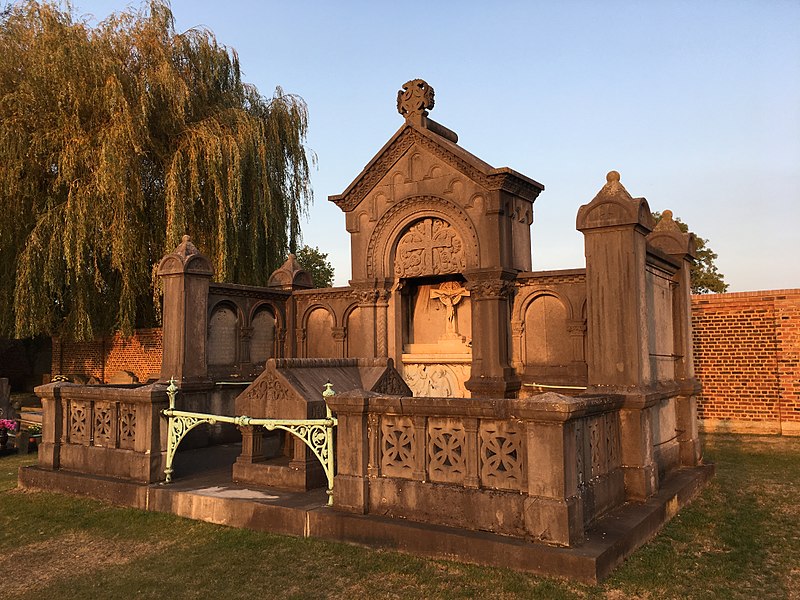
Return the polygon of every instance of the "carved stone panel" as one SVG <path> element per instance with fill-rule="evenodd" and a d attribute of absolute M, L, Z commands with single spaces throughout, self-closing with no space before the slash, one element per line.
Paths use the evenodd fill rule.
<path fill-rule="evenodd" d="M 412 224 L 398 242 L 395 255 L 395 276 L 400 277 L 416 277 L 428 275 L 459 273 L 465 270 L 466 264 L 462 240 L 454 228 L 442 219 L 434 218 L 425 218 Z"/>
<path fill-rule="evenodd" d="M 427 442 L 428 462 L 428 475 L 430 480 L 436 482 L 463 484 L 467 473 L 467 449 L 464 425 L 456 419 L 430 417 L 428 421 L 428 438 Z"/>
<path fill-rule="evenodd" d="M 90 437 L 91 431 L 90 419 L 91 407 L 90 403 L 81 401 L 69 401 L 69 408 L 68 422 L 69 432 L 69 443 L 82 444 L 87 443 Z"/>
<path fill-rule="evenodd" d="M 415 397 L 469 397 L 470 393 L 465 386 L 465 382 L 469 379 L 471 367 L 469 363 L 435 364 L 425 363 L 417 364 L 410 362 L 404 364 L 404 378 Z"/>
<path fill-rule="evenodd" d="M 485 420 L 480 422 L 479 433 L 479 449 L 481 484 L 485 487 L 510 490 L 524 490 L 523 473 L 524 450 L 523 446 L 524 432 L 514 424 L 502 421 L 495 421 Z"/>
<path fill-rule="evenodd" d="M 117 422 L 115 406 L 113 404 L 104 402 L 96 402 L 93 417 L 93 445 L 105 447 L 115 447 L 116 443 L 116 436 Z"/>
<path fill-rule="evenodd" d="M 381 474 L 385 476 L 412 479 L 414 474 L 417 459 L 415 455 L 415 439 L 416 433 L 413 421 L 410 417 L 387 415 L 381 417 L 381 431 L 380 454 Z"/>
<path fill-rule="evenodd" d="M 136 434 L 136 406 L 132 404 L 120 404 L 119 427 L 119 447 L 125 449 L 134 449 Z"/>

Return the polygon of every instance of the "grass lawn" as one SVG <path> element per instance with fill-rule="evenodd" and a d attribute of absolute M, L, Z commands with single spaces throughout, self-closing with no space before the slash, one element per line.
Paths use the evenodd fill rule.
<path fill-rule="evenodd" d="M 45 493 L 16 491 L 16 468 L 33 461 L 32 457 L 0 457 L 0 586 L 3 599 L 18 598 L 249 598 L 485 598 L 685 598 L 800 599 L 800 438 L 712 435 L 705 438 L 705 456 L 717 464 L 717 475 L 701 496 L 672 520 L 656 539 L 640 550 L 600 586 L 586 586 L 509 571 L 420 558 L 309 539 L 299 539 L 217 526 L 176 517 L 115 507 L 99 502 Z"/>

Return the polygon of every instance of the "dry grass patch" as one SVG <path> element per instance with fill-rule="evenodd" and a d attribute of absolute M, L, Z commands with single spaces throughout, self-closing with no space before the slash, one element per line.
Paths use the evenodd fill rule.
<path fill-rule="evenodd" d="M 14 596 L 31 589 L 41 589 L 58 580 L 88 575 L 97 570 L 112 566 L 124 565 L 136 559 L 162 551 L 171 544 L 165 540 L 156 543 L 131 541 L 127 539 L 110 539 L 83 532 L 72 532 L 59 537 L 57 541 L 46 540 L 20 545 L 0 556 L 0 571 L 4 577 L 4 593 Z"/>

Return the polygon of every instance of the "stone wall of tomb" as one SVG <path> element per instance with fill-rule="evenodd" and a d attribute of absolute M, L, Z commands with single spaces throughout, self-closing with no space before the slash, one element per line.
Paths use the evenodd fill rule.
<path fill-rule="evenodd" d="M 704 388 L 697 408 L 702 428 L 711 431 L 800 434 L 800 289 L 692 296 L 692 303 L 695 368 Z M 583 357 L 583 270 L 521 273 L 512 316 L 512 334 L 514 364 L 525 383 L 564 384 L 585 382 L 585 361 Z M 132 371 L 142 382 L 159 372 L 161 364 L 161 329 L 139 329 L 132 338 L 114 336 L 91 342 L 69 342 L 53 339 L 52 374 L 79 375 L 105 381 L 117 371 Z M 333 320 L 342 312 L 326 305 L 349 302 L 343 291 L 328 293 L 330 300 L 324 304 L 319 292 L 305 292 L 298 321 L 313 329 L 327 326 L 317 322 L 319 314 Z M 571 344 L 560 349 L 563 360 L 555 360 L 543 349 L 529 343 L 563 328 Z M 345 352 L 348 357 L 361 345 L 359 327 L 355 326 L 356 310 L 348 315 Z M 345 325 L 344 321 L 327 324 L 334 334 L 329 340 L 331 353 L 338 356 L 342 350 L 336 347 L 336 336 Z M 325 313 L 314 314 L 325 305 Z M 320 339 L 314 329 L 311 338 Z"/>
<path fill-rule="evenodd" d="M 692 296 L 693 330 L 696 372 L 703 385 L 702 397 L 697 405 L 701 426 L 708 431 L 729 431 L 737 433 L 780 433 L 800 436 L 800 289 Z"/>
<path fill-rule="evenodd" d="M 516 290 L 513 303 L 511 324 L 513 365 L 523 381 L 522 396 L 537 393 L 545 389 L 538 386 L 585 386 L 587 373 L 585 350 L 586 317 L 585 312 L 586 294 L 585 269 L 563 270 L 522 273 L 517 277 Z"/>

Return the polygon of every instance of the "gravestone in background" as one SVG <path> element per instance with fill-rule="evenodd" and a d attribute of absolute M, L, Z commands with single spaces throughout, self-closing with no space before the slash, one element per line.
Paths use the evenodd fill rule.
<path fill-rule="evenodd" d="M 10 398 L 10 386 L 8 378 L 0 378 L 0 418 L 7 419 L 16 419 L 16 412 L 11 405 Z"/>

